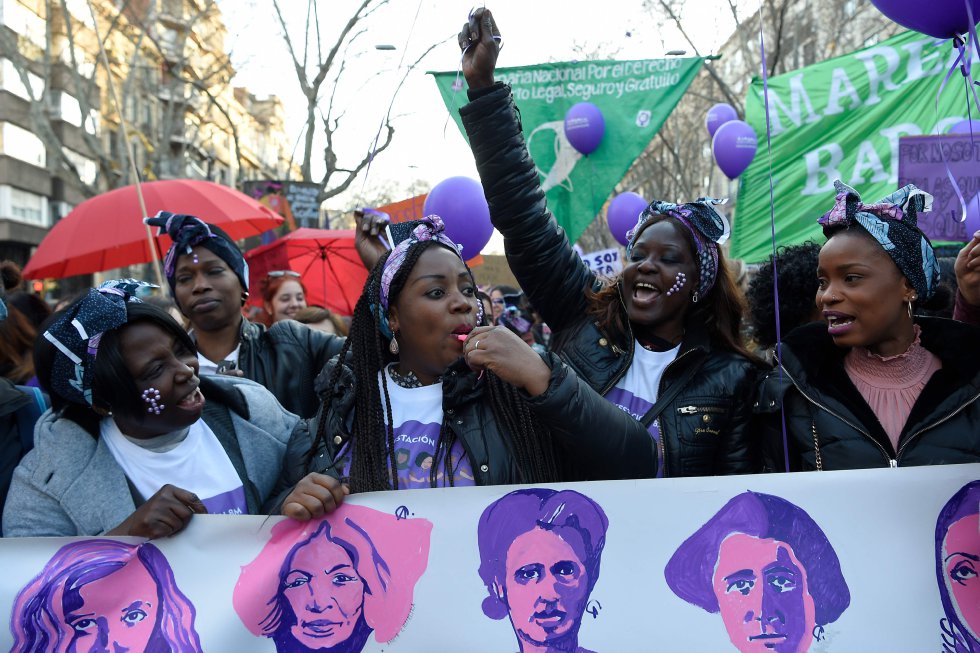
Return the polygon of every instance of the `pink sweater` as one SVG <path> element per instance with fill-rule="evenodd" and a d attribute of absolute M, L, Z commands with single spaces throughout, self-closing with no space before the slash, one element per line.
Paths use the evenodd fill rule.
<path fill-rule="evenodd" d="M 849 377 L 878 418 L 897 452 L 898 440 L 916 401 L 929 379 L 942 366 L 939 358 L 920 345 L 920 327 L 915 325 L 915 339 L 905 353 L 889 357 L 881 357 L 864 348 L 853 348 L 845 357 L 844 366 Z"/>

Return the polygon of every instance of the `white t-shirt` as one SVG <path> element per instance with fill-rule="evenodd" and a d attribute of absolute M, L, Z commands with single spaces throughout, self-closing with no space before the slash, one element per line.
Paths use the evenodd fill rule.
<path fill-rule="evenodd" d="M 387 384 L 392 413 L 396 466 L 400 489 L 430 488 L 430 474 L 443 419 L 443 392 L 441 382 L 417 388 L 404 388 L 396 384 L 386 368 Z M 475 482 L 471 464 L 461 443 L 457 440 L 451 449 L 454 486 L 473 486 Z M 441 460 L 437 478 L 437 487 L 449 487 Z M 348 476 L 350 460 L 343 462 L 344 476 Z M 341 457 L 349 455 L 349 447 L 345 447 L 348 451 L 341 451 Z"/>
<path fill-rule="evenodd" d="M 636 342 L 634 349 L 634 358 L 626 373 L 613 388 L 606 393 L 605 398 L 640 421 L 656 402 L 658 396 L 660 381 L 665 369 L 677 356 L 681 345 L 663 352 L 650 351 Z M 657 447 L 658 465 L 657 477 L 663 477 L 663 449 L 660 445 L 660 434 L 658 420 L 654 420 L 647 428 Z"/>
<path fill-rule="evenodd" d="M 198 351 L 199 371 L 199 375 L 212 375 L 217 374 L 217 367 L 219 363 L 211 361 Z M 224 360 L 233 362 L 237 368 L 240 348 L 240 343 Z"/>
<path fill-rule="evenodd" d="M 102 420 L 100 426 L 101 436 L 130 481 L 144 499 L 151 497 L 165 484 L 171 484 L 196 494 L 211 514 L 248 514 L 242 481 L 214 433 L 201 418 L 190 426 L 187 437 L 175 447 L 163 452 L 154 452 L 132 442 L 121 433 L 113 418 L 109 417 Z"/>

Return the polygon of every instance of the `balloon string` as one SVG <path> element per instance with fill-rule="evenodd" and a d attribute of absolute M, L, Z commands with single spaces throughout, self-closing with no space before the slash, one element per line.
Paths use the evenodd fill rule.
<path fill-rule="evenodd" d="M 772 252 L 773 290 L 775 303 L 776 357 L 780 389 L 783 383 L 781 323 L 780 319 L 777 263 L 777 238 L 775 220 L 774 181 L 772 168 L 771 121 L 768 91 L 768 79 L 767 64 L 764 43 L 764 21 L 763 6 L 760 4 L 760 41 L 761 65 L 766 123 L 766 136 L 769 173 L 770 217 Z M 780 414 L 785 470 L 789 473 L 790 467 L 787 431 L 783 400 L 783 393 L 780 393 Z"/>
<path fill-rule="evenodd" d="M 940 110 L 939 106 L 940 98 L 945 87 L 960 64 L 966 54 L 963 45 L 963 41 L 958 36 L 953 38 L 954 47 L 958 50 L 957 56 L 950 68 L 947 72 L 936 94 L 935 101 L 936 120 L 938 125 L 940 118 Z M 961 213 L 958 222 L 964 222 L 966 218 L 966 209 L 967 205 L 961 190 L 951 170 L 945 148 L 940 147 L 940 153 L 944 166 L 947 177 L 950 182 L 961 207 Z M 955 212 L 950 214 L 955 218 Z"/>
<path fill-rule="evenodd" d="M 980 110 L 980 98 L 978 98 L 976 88 L 977 83 L 972 79 L 972 70 L 973 60 L 980 51 L 980 43 L 975 26 L 974 17 L 970 0 L 965 0 L 966 8 L 970 27 L 966 36 L 969 46 L 969 56 L 963 61 L 962 71 L 972 95 L 974 101 L 974 105 Z"/>
<path fill-rule="evenodd" d="M 461 90 L 463 85 L 460 80 L 462 66 L 466 53 L 474 43 L 469 43 L 461 52 L 460 58 L 454 81 L 451 87 L 452 91 L 451 102 L 444 124 L 442 137 L 445 140 L 448 124 L 457 106 L 456 100 L 459 90 Z M 501 35 L 492 35 L 493 40 L 495 41 L 498 47 L 498 54 L 503 48 Z M 467 17 L 472 18 L 475 9 L 472 9 Z M 482 8 L 485 9 L 485 3 Z"/>

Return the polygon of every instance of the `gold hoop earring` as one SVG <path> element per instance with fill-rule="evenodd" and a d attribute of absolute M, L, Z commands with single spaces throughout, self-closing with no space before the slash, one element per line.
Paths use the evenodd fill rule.
<path fill-rule="evenodd" d="M 400 349 L 396 339 L 393 335 L 389 344 L 389 350 L 392 355 L 396 355 L 399 353 Z"/>
<path fill-rule="evenodd" d="M 913 317 L 913 313 L 912 302 L 910 299 L 907 304 L 908 306 L 908 314 L 910 319 L 914 318 Z"/>

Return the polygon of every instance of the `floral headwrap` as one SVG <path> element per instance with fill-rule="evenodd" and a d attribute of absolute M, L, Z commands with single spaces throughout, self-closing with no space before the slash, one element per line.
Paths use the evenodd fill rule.
<path fill-rule="evenodd" d="M 930 241 L 917 225 L 917 214 L 931 211 L 933 196 L 910 184 L 891 194 L 874 204 L 863 204 L 857 191 L 836 179 L 835 188 L 837 192 L 835 206 L 818 220 L 826 236 L 836 228 L 857 224 L 867 232 L 889 255 L 923 301 L 932 297 L 939 282 L 940 272 L 936 256 Z"/>
<path fill-rule="evenodd" d="M 132 278 L 106 281 L 70 307 L 43 333 L 43 337 L 54 345 L 63 356 L 56 356 L 52 369 L 50 384 L 53 392 L 70 402 L 83 405 L 92 405 L 93 368 L 101 338 L 105 332 L 118 328 L 127 322 L 126 302 L 142 303 L 141 296 L 147 296 L 151 289 L 159 287 Z"/>
<path fill-rule="evenodd" d="M 728 199 L 699 198 L 695 202 L 678 204 L 661 201 L 654 201 L 640 214 L 636 226 L 627 233 L 627 258 L 635 243 L 636 239 L 647 224 L 655 215 L 665 215 L 674 218 L 690 232 L 695 243 L 697 260 L 699 271 L 699 281 L 696 293 L 703 298 L 714 285 L 717 277 L 719 256 L 719 246 L 726 242 L 730 234 L 730 226 L 726 218 L 718 213 L 712 206 L 726 203 Z"/>
<path fill-rule="evenodd" d="M 386 337 L 390 338 L 391 334 L 386 317 L 389 307 L 389 295 L 391 283 L 405 262 L 409 249 L 415 244 L 426 241 L 435 241 L 447 247 L 463 260 L 461 253 L 462 248 L 450 239 L 445 233 L 445 226 L 440 216 L 431 215 L 420 219 L 408 238 L 395 244 L 384 265 L 381 275 L 379 298 L 381 313 L 381 321 L 382 331 Z M 478 302 L 477 323 L 482 322 L 483 314 L 483 307 L 482 302 Z"/>
<path fill-rule="evenodd" d="M 244 290 L 248 291 L 249 281 L 248 266 L 240 250 L 226 233 L 219 228 L 204 222 L 195 216 L 183 214 L 175 214 L 161 210 L 155 217 L 145 219 L 146 224 L 159 227 L 161 233 L 167 233 L 173 242 L 165 257 L 164 264 L 164 272 L 173 293 L 175 283 L 175 271 L 177 258 L 184 254 L 190 255 L 194 246 L 203 246 L 225 261 L 238 278 Z"/>

